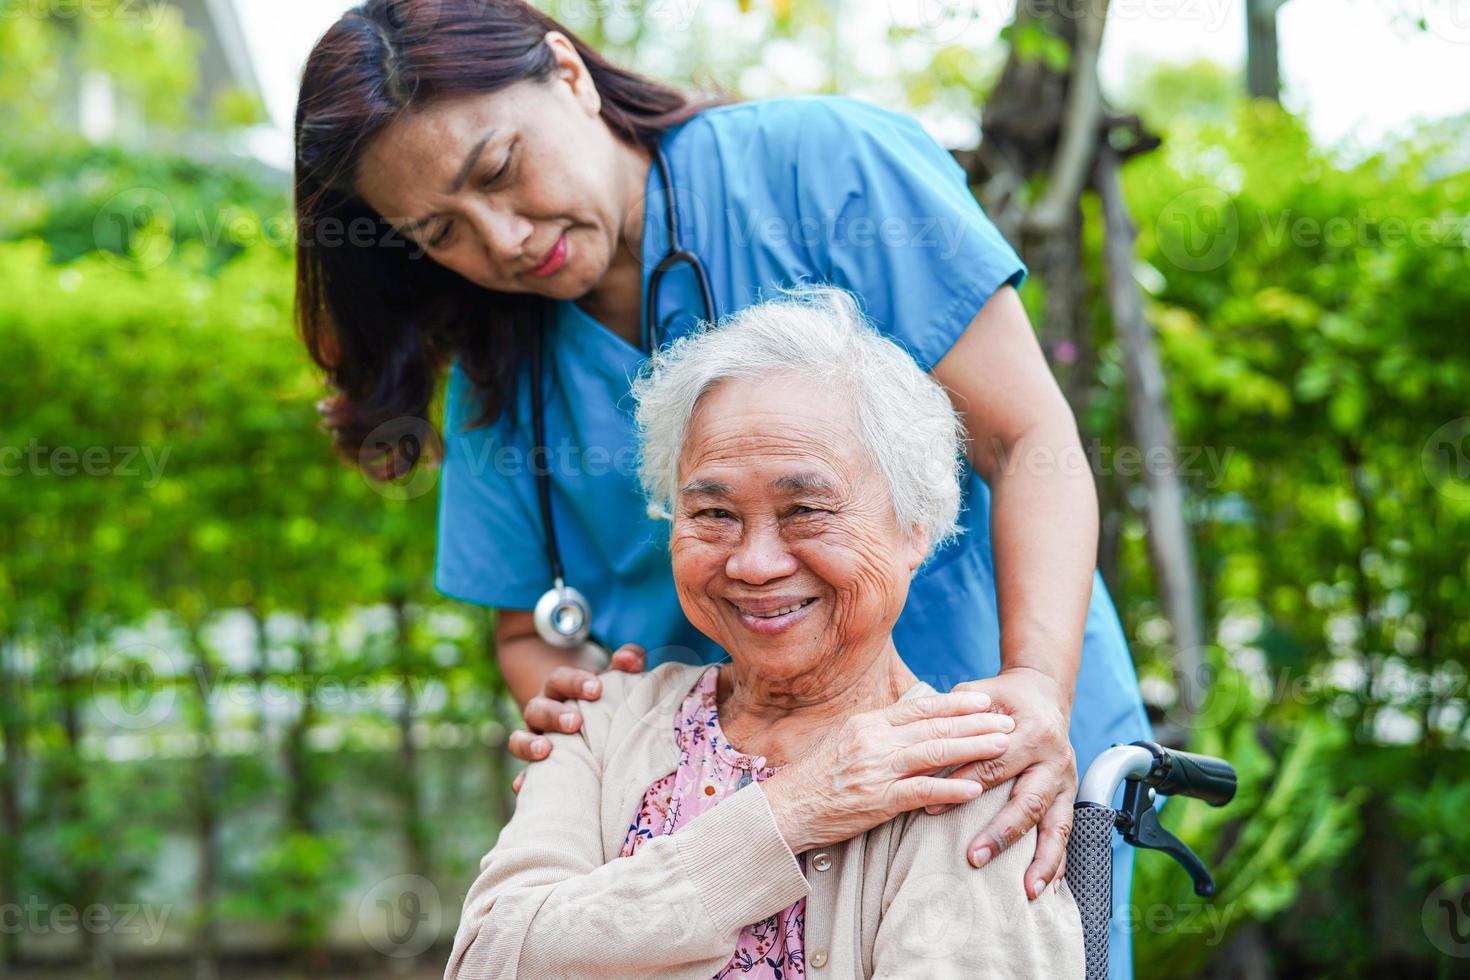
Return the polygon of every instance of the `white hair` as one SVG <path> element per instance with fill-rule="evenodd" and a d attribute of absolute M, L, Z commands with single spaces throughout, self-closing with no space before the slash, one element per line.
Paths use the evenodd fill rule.
<path fill-rule="evenodd" d="M 781 291 L 787 297 L 754 304 L 696 330 L 654 353 L 632 384 L 639 441 L 638 474 L 653 516 L 670 517 L 678 490 L 678 462 L 699 400 L 721 381 L 790 374 L 851 399 L 859 442 L 887 483 L 898 526 L 925 531 L 931 555 L 963 530 L 958 526 L 964 458 L 964 427 L 944 388 L 928 375 L 901 346 L 879 333 L 861 312 L 854 296 L 839 287 L 805 284 Z"/>

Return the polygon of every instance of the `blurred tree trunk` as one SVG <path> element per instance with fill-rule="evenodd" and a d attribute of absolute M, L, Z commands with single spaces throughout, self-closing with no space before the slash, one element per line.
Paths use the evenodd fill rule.
<path fill-rule="evenodd" d="M 314 769 L 310 762 L 307 741 L 315 720 L 315 674 L 314 639 L 310 634 L 316 623 L 315 610 L 309 608 L 303 615 L 303 637 L 295 644 L 297 653 L 297 680 L 300 686 L 301 705 L 297 717 L 289 727 L 284 740 L 284 761 L 288 784 L 287 823 L 291 831 L 309 834 L 316 832 L 315 804 L 318 793 Z"/>
<path fill-rule="evenodd" d="M 1250 921 L 1239 927 L 1227 942 L 1221 953 L 1209 966 L 1208 977 L 1212 980 L 1273 980 L 1275 975 L 1270 966 L 1270 944 L 1267 938 L 1265 926 L 1261 922 Z"/>
<path fill-rule="evenodd" d="M 1277 13 L 1286 0 L 1246 0 L 1247 62 L 1247 88 L 1249 96 L 1280 102 L 1279 51 L 1277 28 Z"/>
<path fill-rule="evenodd" d="M 74 660 L 78 646 L 76 629 L 62 629 L 57 641 L 58 687 L 61 697 L 62 726 L 64 741 L 62 768 L 63 820 L 76 825 L 84 834 L 89 811 L 87 797 L 87 768 L 82 754 L 83 722 L 78 706 L 80 679 L 74 669 Z M 115 973 L 109 934 L 90 929 L 79 929 L 82 956 L 95 980 L 109 980 Z M 83 914 L 101 901 L 102 881 L 100 870 L 93 860 L 82 863 L 75 885 L 74 906 Z M 67 621 L 74 623 L 80 618 L 79 603 L 68 605 Z"/>
<path fill-rule="evenodd" d="M 1097 477 L 1100 515 L 1098 562 L 1100 572 L 1117 607 L 1124 608 L 1128 602 L 1121 578 L 1120 565 L 1121 550 L 1127 505 L 1125 483 L 1114 474 L 1098 473 Z"/>
<path fill-rule="evenodd" d="M 15 635 L 9 635 L 0 642 L 0 742 L 3 746 L 4 764 L 0 771 L 0 908 L 16 904 L 19 896 L 19 859 L 23 834 L 21 805 L 25 755 L 25 732 L 23 699 L 14 652 Z M 14 967 L 19 961 L 19 934 L 17 930 L 0 930 L 0 968 Z"/>
<path fill-rule="evenodd" d="M 1420 752 L 1426 756 L 1445 749 L 1445 739 L 1441 727 L 1444 717 L 1443 713 L 1451 692 L 1433 680 L 1448 659 L 1440 656 L 1441 639 L 1447 639 L 1446 651 L 1453 649 L 1453 625 L 1457 617 L 1453 608 L 1447 606 L 1438 592 L 1438 584 L 1456 579 L 1454 570 L 1441 564 L 1442 558 L 1420 569 L 1415 607 L 1423 611 L 1421 667 L 1422 676 L 1431 680 L 1425 686 L 1420 703 L 1420 717 L 1422 736 L 1419 744 Z M 1418 510 L 1427 529 L 1447 526 L 1440 511 L 1443 498 L 1430 481 L 1418 481 Z M 1415 550 L 1420 554 L 1434 554 L 1432 544 Z"/>
<path fill-rule="evenodd" d="M 1202 648 L 1206 641 L 1193 543 L 1185 512 L 1185 488 L 1172 463 L 1179 456 L 1161 359 L 1143 309 L 1140 291 L 1133 273 L 1136 231 L 1124 201 L 1117 152 L 1105 144 L 1099 151 L 1096 172 L 1105 225 L 1105 265 L 1115 332 L 1124 359 L 1130 427 L 1146 461 L 1153 459 L 1156 451 L 1169 463 L 1144 465 L 1144 477 L 1148 492 L 1148 544 L 1163 604 L 1172 624 L 1175 649 L 1175 670 L 1181 698 L 1173 722 L 1185 730 L 1201 703 L 1205 678 Z"/>
<path fill-rule="evenodd" d="M 201 750 L 194 761 L 193 784 L 193 818 L 199 867 L 195 888 L 194 980 L 214 980 L 219 974 L 216 902 L 219 876 L 218 802 L 223 783 L 215 750 L 215 720 L 212 712 L 211 695 L 219 672 L 203 641 L 197 623 L 189 626 L 188 634 L 198 701 L 193 712 L 193 729 L 200 739 Z"/>
<path fill-rule="evenodd" d="M 409 863 L 408 872 L 427 878 L 432 869 L 428 826 L 423 818 L 419 787 L 419 765 L 413 730 L 416 707 L 414 685 L 416 673 L 412 645 L 412 623 L 405 596 L 399 594 L 390 599 L 395 631 L 395 654 L 402 691 L 398 721 L 400 737 L 400 764 L 398 774 L 398 791 L 402 837 Z"/>
<path fill-rule="evenodd" d="M 1004 235 L 1018 247 L 1035 276 L 1045 286 L 1045 309 L 1039 337 L 1068 401 L 1076 411 L 1085 403 L 1094 357 L 1087 299 L 1089 288 L 1083 265 L 1081 195 L 1099 134 L 1101 107 L 1094 68 L 1107 0 L 1083 0 L 1078 9 L 1084 16 L 1062 16 L 1055 6 L 1021 1 L 1011 28 L 1011 50 L 999 80 L 983 108 L 983 138 L 979 155 L 986 171 L 986 204 Z M 1027 34 L 1057 37 L 1071 53 L 1069 69 L 1059 69 L 1043 58 L 1021 56 L 1016 38 Z M 1050 188 L 1044 200 L 1032 201 L 1033 188 L 1046 182 Z"/>
<path fill-rule="evenodd" d="M 1357 438 L 1349 437 L 1343 440 L 1341 456 L 1346 464 L 1351 491 L 1359 512 L 1359 537 L 1353 561 L 1354 576 L 1353 597 L 1359 624 L 1360 652 L 1364 674 L 1359 696 L 1355 699 L 1356 713 L 1353 733 L 1360 743 L 1368 747 L 1376 744 L 1375 725 L 1379 695 L 1376 690 L 1380 661 L 1377 645 L 1381 627 L 1378 604 L 1375 599 L 1369 565 L 1378 552 L 1374 505 L 1377 498 L 1377 481 L 1368 470 L 1368 453 Z"/>
<path fill-rule="evenodd" d="M 269 662 L 269 642 L 266 615 L 256 602 L 252 602 L 246 607 L 254 627 L 254 659 L 252 665 L 252 683 L 259 709 L 255 718 L 256 731 L 259 736 L 262 750 L 266 748 L 269 732 L 269 721 L 266 715 L 264 692 Z"/>
<path fill-rule="evenodd" d="M 288 727 L 283 740 L 284 762 L 288 786 L 287 793 L 286 823 L 288 832 L 295 835 L 314 836 L 318 833 L 317 811 L 321 790 L 317 769 L 310 757 L 309 737 L 316 720 L 315 694 L 318 678 L 314 630 L 318 624 L 316 604 L 308 600 L 302 614 L 302 633 L 296 645 L 297 659 L 296 668 L 301 704 L 297 717 Z M 294 955 L 297 970 L 307 975 L 321 971 L 325 963 L 325 955 L 319 943 L 299 938 L 312 934 L 312 924 L 301 911 L 293 911 L 286 916 L 286 924 L 295 946 Z"/>
<path fill-rule="evenodd" d="M 1021 0 L 1011 27 L 1009 59 L 983 110 L 983 139 L 978 156 L 988 209 L 1005 235 L 1018 246 L 1045 293 L 1045 309 L 1040 328 L 1041 342 L 1075 415 L 1084 419 L 1097 364 L 1089 306 L 1091 290 L 1083 260 L 1081 196 L 1090 186 L 1099 192 L 1104 210 L 1108 305 L 1128 376 L 1128 424 L 1145 458 L 1177 459 L 1174 430 L 1160 361 L 1133 272 L 1135 230 L 1124 203 L 1118 171 L 1124 159 L 1159 145 L 1136 117 L 1109 113 L 1102 96 L 1096 67 L 1108 8 L 1108 0 L 1084 0 L 1073 9 Z M 1172 465 L 1146 467 L 1149 502 L 1146 514 L 1152 557 L 1177 651 L 1175 664 L 1181 695 L 1175 721 L 1186 727 L 1199 703 L 1204 632 L 1193 551 L 1184 510 L 1184 489 Z M 1067 59 L 1025 56 L 1022 50 L 1043 50 L 1057 39 L 1066 46 Z"/>

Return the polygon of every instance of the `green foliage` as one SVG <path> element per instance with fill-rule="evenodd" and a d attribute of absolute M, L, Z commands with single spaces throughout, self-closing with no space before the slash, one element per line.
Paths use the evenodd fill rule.
<path fill-rule="evenodd" d="M 1220 572 L 1211 594 L 1222 600 L 1246 600 L 1315 653 L 1313 661 L 1371 655 L 1402 664 L 1449 655 L 1463 666 L 1470 636 L 1448 597 L 1464 597 L 1465 556 L 1444 543 L 1470 530 L 1470 508 L 1452 473 L 1435 472 L 1424 463 L 1437 431 L 1465 416 L 1464 392 L 1470 379 L 1463 324 L 1470 321 L 1470 284 L 1463 221 L 1454 218 L 1470 199 L 1470 174 L 1459 172 L 1426 182 L 1424 172 L 1449 163 L 1449 149 L 1432 133 L 1349 166 L 1313 148 L 1298 122 L 1266 103 L 1240 105 L 1230 130 L 1184 127 L 1185 136 L 1129 167 L 1126 184 L 1136 213 L 1158 217 L 1140 223 L 1140 255 L 1160 276 L 1154 304 L 1182 445 L 1212 447 L 1231 461 L 1202 492 L 1233 504 L 1236 519 L 1208 518 L 1198 527 L 1204 560 Z M 1343 643 L 1328 635 L 1343 617 L 1358 620 L 1359 639 Z M 1425 651 L 1426 637 L 1444 649 Z"/>
<path fill-rule="evenodd" d="M 34 695 L 17 703 L 0 694 L 0 709 L 45 750 L 30 773 L 42 802 L 29 815 L 19 881 L 59 900 L 130 900 L 146 890 L 165 835 L 190 835 L 203 791 L 223 826 L 247 819 L 254 848 L 224 869 L 212 914 L 283 923 L 300 950 L 319 946 L 358 874 L 347 867 L 347 829 L 329 824 L 336 765 L 313 741 L 322 722 L 349 729 L 348 748 L 383 750 L 383 732 L 396 738 L 396 706 L 389 687 L 368 702 L 368 717 L 348 712 L 319 693 L 352 684 L 373 692 L 407 669 L 416 683 L 442 676 L 456 692 L 455 723 L 475 731 L 489 703 L 484 621 L 452 635 L 412 630 L 388 657 L 380 638 L 343 645 L 330 637 L 372 603 L 396 601 L 425 616 L 452 605 L 433 594 L 431 579 L 435 495 L 386 495 L 333 456 L 314 407 L 323 387 L 294 334 L 291 316 L 293 269 L 289 229 L 278 242 L 260 234 L 260 210 L 280 208 L 279 196 L 241 175 L 182 161 L 76 146 L 81 172 L 49 173 L 39 159 L 8 150 L 10 180 L 29 184 L 41 200 L 20 240 L 0 241 L 0 352 L 10 366 L 0 381 L 0 444 L 7 448 L 0 488 L 0 589 L 9 669 L 28 660 L 9 651 L 45 650 L 43 663 L 68 665 L 74 676 L 21 674 Z M 75 187 L 104 204 L 142 176 L 193 223 L 155 220 L 103 249 L 87 241 L 86 205 L 70 199 Z M 266 638 L 252 667 L 226 663 L 208 636 L 218 616 L 243 609 L 294 617 L 304 630 Z M 169 782 L 147 788 L 126 767 L 91 761 L 63 730 L 69 697 L 77 707 L 78 734 L 133 738 L 133 750 L 167 755 Z M 194 685 L 200 668 L 219 686 L 270 684 L 315 707 L 282 728 Z M 254 729 L 266 738 L 258 758 L 180 758 L 168 741 L 212 732 L 211 753 Z M 391 835 L 409 780 L 396 764 L 372 780 Z M 178 711 L 119 733 L 113 706 L 151 699 Z M 133 649 L 120 631 L 161 613 L 170 633 Z M 482 819 L 457 847 L 480 849 L 494 829 Z M 266 762 L 278 740 L 292 760 L 283 774 Z M 230 235 L 210 241 L 205 230 L 228 213 Z M 443 856 L 455 868 L 474 860 L 458 850 Z M 199 923 L 208 909 L 189 905 L 185 921 Z M 324 822 L 301 827 L 294 811 Z M 57 254 L 51 239 L 79 254 Z"/>
<path fill-rule="evenodd" d="M 1145 66 L 1142 70 L 1130 73 L 1125 80 L 1121 101 L 1123 106 L 1139 113 L 1147 127 L 1155 131 L 1171 130 L 1190 123 L 1223 125 L 1228 123 L 1233 106 L 1240 100 L 1245 85 L 1239 73 L 1206 58 L 1184 63 L 1158 63 Z"/>
<path fill-rule="evenodd" d="M 24 675 L 23 695 L 0 687 L 0 712 L 34 749 L 20 883 L 40 894 L 122 901 L 145 891 L 165 834 L 184 833 L 202 786 L 244 848 L 224 857 L 219 914 L 287 924 L 297 948 L 318 947 L 361 871 L 350 859 L 367 831 L 401 826 L 404 840 L 432 840 L 435 869 L 470 875 L 504 805 L 505 760 L 485 746 L 509 714 L 482 613 L 455 616 L 430 586 L 435 495 L 384 493 L 332 457 L 312 406 L 323 390 L 290 325 L 293 236 L 283 192 L 228 168 L 58 139 L 0 145 L 0 446 L 7 450 L 0 500 L 0 665 Z M 1470 280 L 1464 222 L 1470 199 L 1462 132 L 1429 127 L 1359 160 L 1324 151 L 1289 113 L 1231 98 L 1231 74 L 1199 64 L 1144 72 L 1128 96 L 1166 143 L 1127 165 L 1125 190 L 1139 227 L 1139 270 L 1161 346 L 1181 446 L 1215 453 L 1185 472 L 1207 613 L 1220 645 L 1210 650 L 1213 686 L 1191 748 L 1228 757 L 1240 768 L 1241 795 L 1222 811 L 1175 799 L 1162 818 L 1218 872 L 1220 896 L 1200 904 L 1179 869 L 1157 853 L 1138 856 L 1139 976 L 1194 976 L 1207 969 L 1243 922 L 1262 923 L 1284 961 L 1368 973 L 1380 965 L 1369 927 L 1381 921 L 1412 940 L 1423 892 L 1467 867 L 1464 677 L 1470 668 L 1470 485 L 1440 449 L 1470 448 L 1456 422 L 1470 416 Z M 157 122 L 176 121 L 191 53 L 176 24 L 142 37 L 132 26 L 0 17 L 0 122 L 32 134 L 78 64 L 112 68 Z M 1166 688 L 1174 665 L 1132 480 L 1111 473 L 1122 548 L 1115 592 L 1145 681 Z M 441 724 L 466 752 L 411 815 L 397 742 L 399 700 L 379 693 L 360 709 L 332 704 L 333 684 L 385 688 L 405 678 L 428 691 L 410 720 Z M 908 83 L 917 102 L 971 104 L 988 90 L 999 60 L 958 44 L 934 43 L 931 64 Z M 115 732 L 101 705 L 173 696 L 179 712 L 135 736 L 156 757 L 137 764 L 105 760 L 91 736 Z M 1123 373 L 1105 310 L 1097 310 L 1098 385 L 1082 416 L 1087 431 L 1125 445 Z M 298 711 L 284 721 L 202 697 L 193 670 L 205 667 L 218 682 L 289 691 Z M 837 7 L 745 4 L 782 39 L 828 30 Z M 646 48 L 642 20 L 568 4 L 596 22 L 572 24 L 617 54 Z M 223 658 L 209 629 L 240 612 L 261 625 L 245 664 Z M 1006 35 L 1022 54 L 1066 66 L 1061 39 L 1029 26 Z M 1149 908 L 1215 910 L 1215 932 L 1148 926 Z M 153 651 L 126 648 L 126 630 L 153 616 L 169 634 Z M 723 38 L 710 72 L 729 77 L 754 58 Z M 1388 877 L 1424 890 L 1394 905 L 1362 884 Z M 256 110 L 231 92 L 214 106 L 220 123 L 244 124 Z M 1096 202 L 1084 200 L 1089 269 L 1096 282 Z M 363 605 L 398 611 L 406 618 L 364 627 Z M 1023 296 L 1034 316 L 1046 307 L 1044 285 L 1031 278 Z M 347 812 L 332 792 L 344 784 L 355 810 L 337 827 L 320 818 Z M 1394 953 L 1420 966 L 1433 953 L 1408 941 Z M 254 752 L 227 757 L 225 743 L 255 734 Z M 158 748 L 187 734 L 199 757 Z M 706 47 L 697 24 L 677 60 Z"/>
<path fill-rule="evenodd" d="M 1217 809 L 1192 799 L 1172 799 L 1162 810 L 1164 823 L 1202 857 L 1215 874 L 1219 888 L 1213 899 L 1196 898 L 1186 875 L 1169 857 L 1142 850 L 1137 859 L 1133 900 L 1140 908 L 1139 922 L 1147 923 L 1149 907 L 1188 910 L 1204 929 L 1145 930 L 1136 934 L 1135 963 L 1140 978 L 1196 976 L 1234 930 L 1248 921 L 1268 921 L 1294 905 L 1307 878 L 1339 861 L 1358 835 L 1357 812 L 1367 792 L 1349 779 L 1351 754 L 1345 732 L 1328 718 L 1314 714 L 1292 729 L 1290 737 L 1268 747 L 1261 744 L 1258 719 L 1265 705 L 1251 694 L 1245 677 L 1228 667 L 1217 674 L 1214 697 L 1235 707 L 1225 723 L 1200 732 L 1190 749 L 1231 760 L 1239 775 L 1239 793 L 1227 807 Z"/>
<path fill-rule="evenodd" d="M 44 119 L 61 81 L 62 67 L 58 46 L 54 43 L 51 28 L 45 21 L 36 17 L 0 17 L 0 122 L 10 127 L 39 122 Z"/>
<path fill-rule="evenodd" d="M 1390 798 L 1390 808 L 1406 839 L 1413 842 L 1412 883 L 1428 888 L 1465 873 L 1470 864 L 1470 822 L 1465 819 L 1470 812 L 1470 778 L 1463 760 L 1454 759 L 1441 762 L 1444 768 L 1426 781 L 1406 781 L 1394 789 Z"/>
<path fill-rule="evenodd" d="M 146 119 L 176 128 L 188 121 L 188 101 L 197 84 L 200 39 L 185 27 L 181 10 L 173 5 L 142 5 L 126 0 L 94 0 L 79 5 L 77 57 L 82 66 L 105 73 L 118 84 L 122 93 L 141 108 Z"/>
<path fill-rule="evenodd" d="M 921 69 L 906 73 L 903 78 L 905 98 L 912 106 L 921 107 L 948 104 L 956 106 L 981 104 L 993 86 L 1004 64 L 1001 51 L 994 49 L 977 49 L 959 44 L 946 44 L 935 50 L 931 62 Z"/>
<path fill-rule="evenodd" d="M 1466 734 L 1462 680 L 1470 660 L 1466 609 L 1470 499 L 1464 466 L 1470 378 L 1470 280 L 1465 215 L 1470 192 L 1461 133 L 1428 126 L 1365 157 L 1350 159 L 1315 145 L 1301 121 L 1269 103 L 1218 98 L 1219 72 L 1186 68 L 1161 72 L 1139 85 L 1141 108 L 1165 129 L 1163 147 L 1129 163 L 1124 186 L 1139 226 L 1140 279 L 1149 293 L 1182 452 L 1199 454 L 1186 477 L 1207 609 L 1218 630 L 1213 691 L 1192 747 L 1228 756 L 1241 768 L 1241 798 L 1221 812 L 1187 801 L 1171 801 L 1163 816 L 1217 868 L 1222 891 L 1210 906 L 1238 923 L 1264 922 L 1279 959 L 1326 971 L 1372 972 L 1383 956 L 1433 957 L 1418 924 L 1419 906 L 1433 885 L 1461 872 L 1470 853 L 1462 832 L 1463 778 L 1429 777 L 1438 766 L 1456 773 Z M 1125 518 L 1121 587 L 1142 675 L 1162 681 L 1173 675 L 1173 650 L 1158 624 L 1152 570 L 1137 514 Z M 1138 935 L 1137 970 L 1161 977 L 1197 975 L 1220 951 L 1194 934 L 1166 931 Z M 1190 901 L 1182 874 L 1151 854 L 1140 857 L 1135 901 Z M 1101 431 L 1118 433 L 1123 399 L 1103 313 L 1101 388 L 1090 418 Z M 1363 885 L 1407 874 L 1423 889 L 1406 897 Z M 1319 920 L 1330 912 L 1336 925 L 1324 936 Z"/>
<path fill-rule="evenodd" d="M 333 836 L 296 832 L 285 836 L 267 846 L 255 858 L 256 874 L 251 887 L 234 894 L 223 903 L 224 912 L 244 919 L 287 925 L 293 947 L 306 949 L 319 945 L 336 913 L 349 881 L 344 874 L 346 851 L 343 842 Z"/>
<path fill-rule="evenodd" d="M 1066 72 L 1071 62 L 1071 50 L 1066 40 L 1055 33 L 1045 20 L 1029 20 L 1024 22 L 1009 24 L 1000 30 L 1000 40 L 1011 47 L 1021 60 L 1041 60 L 1053 72 Z"/>
<path fill-rule="evenodd" d="M 184 26 L 182 13 L 175 5 L 124 0 L 88 0 L 84 3 L 6 3 L 0 22 L 0 120 L 10 133 L 19 128 L 34 132 L 54 127 L 57 108 L 87 71 L 104 72 L 148 122 L 175 128 L 187 121 L 187 103 L 197 83 L 198 38 Z"/>
<path fill-rule="evenodd" d="M 237 129 L 258 125 L 269 121 L 269 116 L 266 108 L 260 99 L 254 94 L 238 87 L 226 87 L 216 94 L 210 106 L 210 118 L 213 125 L 222 129 Z"/>
<path fill-rule="evenodd" d="M 91 144 L 75 136 L 56 135 L 44 140 L 0 144 L 0 240 L 39 237 L 47 243 L 54 261 L 63 262 L 98 251 L 120 256 L 138 254 L 145 264 L 175 258 L 197 246 L 204 250 L 206 272 L 215 270 L 251 244 L 268 246 L 288 257 L 294 242 L 294 227 L 284 189 L 268 186 L 243 171 L 181 157 L 133 153 L 116 146 Z"/>

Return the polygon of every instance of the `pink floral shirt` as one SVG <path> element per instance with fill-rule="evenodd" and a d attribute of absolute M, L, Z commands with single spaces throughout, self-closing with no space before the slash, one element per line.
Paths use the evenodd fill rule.
<path fill-rule="evenodd" d="M 766 767 L 765 758 L 737 752 L 720 730 L 715 695 L 720 666 L 714 665 L 703 671 L 675 717 L 675 734 L 680 757 L 675 771 L 653 783 L 644 794 L 642 804 L 625 840 L 620 856 L 629 856 L 644 842 L 656 836 L 669 835 L 752 781 L 761 782 L 782 767 Z M 736 976 L 775 980 L 791 980 L 805 977 L 803 946 L 805 902 L 804 898 L 768 918 L 743 928 L 729 963 L 716 973 L 713 980 Z M 797 857 L 805 873 L 804 855 Z"/>

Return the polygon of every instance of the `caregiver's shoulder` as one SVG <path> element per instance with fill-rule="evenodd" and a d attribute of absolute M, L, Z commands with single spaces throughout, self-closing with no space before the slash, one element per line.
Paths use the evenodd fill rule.
<path fill-rule="evenodd" d="M 834 94 L 813 94 L 771 97 L 712 107 L 700 113 L 694 120 L 719 138 L 730 140 L 750 149 L 796 148 L 803 140 L 813 146 L 826 142 L 870 138 L 880 139 L 898 130 L 923 131 L 921 124 L 911 116 L 849 96 Z"/>

